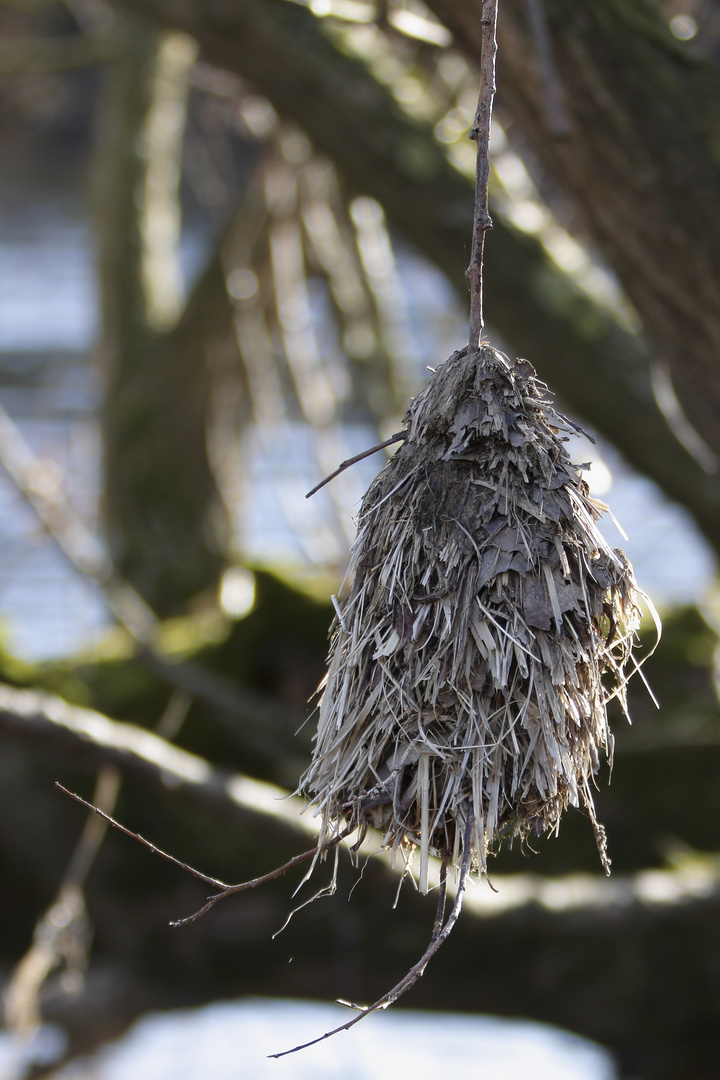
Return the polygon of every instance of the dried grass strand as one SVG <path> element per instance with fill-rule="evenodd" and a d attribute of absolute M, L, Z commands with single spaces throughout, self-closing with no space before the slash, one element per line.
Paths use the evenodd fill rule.
<path fill-rule="evenodd" d="M 461 913 L 470 865 L 471 853 L 470 837 L 473 825 L 472 818 L 468 818 L 465 831 L 464 855 L 460 871 L 456 895 L 452 910 L 443 925 L 443 921 L 447 896 L 447 858 L 443 859 L 440 874 L 439 897 L 430 943 L 420 959 L 393 988 L 371 1005 L 366 1007 L 350 1005 L 353 1009 L 361 1009 L 359 1015 L 314 1039 L 285 1051 L 267 1056 L 276 1059 L 306 1049 L 353 1027 L 371 1013 L 389 1007 L 417 983 L 422 976 L 429 962 L 453 930 Z"/>

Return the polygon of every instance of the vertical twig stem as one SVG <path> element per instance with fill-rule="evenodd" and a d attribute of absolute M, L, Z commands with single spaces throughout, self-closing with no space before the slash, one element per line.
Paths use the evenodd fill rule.
<path fill-rule="evenodd" d="M 470 286 L 471 301 L 470 316 L 469 349 L 477 350 L 484 325 L 482 277 L 485 233 L 493 226 L 488 209 L 489 149 L 492 107 L 496 87 L 495 80 L 495 61 L 497 49 L 497 20 L 498 0 L 484 0 L 482 11 L 482 45 L 479 99 L 475 120 L 469 136 L 477 144 L 476 190 L 471 259 L 466 273 Z"/>

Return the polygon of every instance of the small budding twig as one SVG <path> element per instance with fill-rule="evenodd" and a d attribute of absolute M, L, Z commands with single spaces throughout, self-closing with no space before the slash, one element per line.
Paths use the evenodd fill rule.
<path fill-rule="evenodd" d="M 387 447 L 406 438 L 407 432 L 403 430 L 394 434 L 384 441 L 371 447 L 352 457 L 343 461 L 335 471 L 326 477 L 312 489 L 304 497 L 309 498 L 348 468 L 362 460 Z"/>
<path fill-rule="evenodd" d="M 495 75 L 495 64 L 497 49 L 497 22 L 498 0 L 484 0 L 482 11 L 482 44 L 479 99 L 474 123 L 468 137 L 476 142 L 477 150 L 475 206 L 471 256 L 466 275 L 470 285 L 470 317 L 469 348 L 472 352 L 478 348 L 484 326 L 483 305 L 483 262 L 485 234 L 492 228 L 492 220 L 488 211 L 489 150 L 492 108 L 496 88 Z"/>

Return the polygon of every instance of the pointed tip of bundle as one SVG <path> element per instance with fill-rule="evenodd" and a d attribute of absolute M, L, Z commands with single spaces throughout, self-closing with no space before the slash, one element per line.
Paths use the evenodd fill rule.
<path fill-rule="evenodd" d="M 615 695 L 625 707 L 625 685 L 636 663 L 631 655 L 641 596 L 625 554 L 608 546 L 596 524 L 605 507 L 594 501 L 564 446 L 572 427 L 554 409 L 546 388 L 527 361 L 512 361 L 488 345 L 454 353 L 406 412 L 406 441 L 365 494 L 351 561 L 352 583 L 335 626 L 314 755 L 302 785 L 322 818 L 321 842 L 342 824 L 381 829 L 386 848 L 419 848 L 421 887 L 426 888 L 428 854 L 445 853 L 456 867 L 462 863 L 467 821 L 472 820 L 473 857 L 479 872 L 502 839 L 556 829 L 567 804 L 584 807 L 592 819 L 603 865 L 608 868 L 603 829 L 595 820 L 590 784 L 603 752 L 612 755 L 606 703 Z"/>

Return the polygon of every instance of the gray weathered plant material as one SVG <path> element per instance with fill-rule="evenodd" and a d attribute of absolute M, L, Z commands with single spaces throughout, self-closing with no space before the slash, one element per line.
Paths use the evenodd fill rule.
<path fill-rule="evenodd" d="M 384 846 L 407 853 L 420 849 L 420 888 L 427 890 L 428 853 L 439 852 L 461 867 L 466 823 L 472 819 L 472 858 L 479 872 L 503 839 L 556 829 L 567 804 L 584 808 L 592 821 L 603 865 L 608 870 L 604 831 L 595 819 L 591 786 L 603 753 L 613 755 L 606 705 L 616 695 L 625 709 L 625 682 L 636 665 L 632 652 L 641 596 L 625 554 L 608 546 L 596 523 L 607 507 L 592 499 L 564 444 L 577 429 L 554 409 L 548 391 L 525 359 L 514 362 L 484 343 L 478 351 L 456 351 L 407 409 L 405 442 L 369 489 L 362 504 L 349 574 L 352 583 L 335 622 L 313 761 L 302 783 L 322 820 L 320 843 L 348 825 L 382 829 Z"/>

